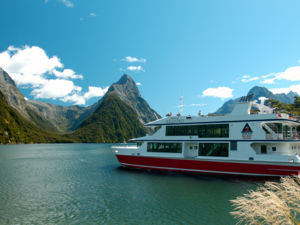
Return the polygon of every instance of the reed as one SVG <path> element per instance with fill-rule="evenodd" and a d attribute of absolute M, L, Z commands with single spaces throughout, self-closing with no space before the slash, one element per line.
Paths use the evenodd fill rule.
<path fill-rule="evenodd" d="M 300 177 L 282 177 L 279 182 L 271 182 L 269 181 L 255 190 L 247 193 L 242 196 L 230 201 L 235 209 L 229 214 L 233 215 L 238 221 L 237 224 L 246 224 L 250 225 L 263 224 L 269 224 L 300 225 Z"/>

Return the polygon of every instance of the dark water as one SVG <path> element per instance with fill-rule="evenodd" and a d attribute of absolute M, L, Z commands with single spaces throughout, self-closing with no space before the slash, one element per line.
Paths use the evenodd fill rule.
<path fill-rule="evenodd" d="M 233 177 L 220 177 L 151 172 L 121 169 L 111 150 L 110 145 L 102 144 L 47 144 L 43 145 L 18 145 L 0 146 L 0 224 L 173 224 L 232 224 L 236 222 L 229 213 L 232 209 L 229 200 L 234 198 L 256 187 L 262 180 Z"/>

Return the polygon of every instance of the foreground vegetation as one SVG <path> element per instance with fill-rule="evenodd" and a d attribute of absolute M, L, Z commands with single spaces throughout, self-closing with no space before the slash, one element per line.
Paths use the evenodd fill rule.
<path fill-rule="evenodd" d="M 293 104 L 289 104 L 283 103 L 279 101 L 274 99 L 270 99 L 266 101 L 267 103 L 268 104 L 269 104 L 279 112 L 290 113 L 295 116 L 300 116 L 300 97 L 295 97 L 294 103 Z"/>
<path fill-rule="evenodd" d="M 284 177 L 278 182 L 267 182 L 262 186 L 260 186 L 256 191 L 251 191 L 243 196 L 231 201 L 234 207 L 234 211 L 230 213 L 238 220 L 238 224 L 247 224 L 251 225 L 258 224 L 277 224 L 296 225 L 300 224 L 300 177 Z"/>

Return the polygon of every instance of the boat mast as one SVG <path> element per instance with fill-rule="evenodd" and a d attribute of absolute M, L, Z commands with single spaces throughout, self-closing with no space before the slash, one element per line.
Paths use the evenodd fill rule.
<path fill-rule="evenodd" d="M 183 96 L 181 96 L 180 99 L 180 105 L 179 106 L 180 110 L 179 111 L 182 116 L 183 114 Z"/>

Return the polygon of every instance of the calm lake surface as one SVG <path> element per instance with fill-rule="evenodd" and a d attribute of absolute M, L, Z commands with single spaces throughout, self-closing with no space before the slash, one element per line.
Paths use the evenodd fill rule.
<path fill-rule="evenodd" d="M 164 172 L 150 172 L 120 168 L 118 162 L 114 156 L 108 144 L 39 144 L 35 145 L 0 145 L 0 224 L 156 224 L 232 224 L 236 222 L 229 213 L 232 209 L 229 200 L 241 195 L 263 183 L 262 179 L 253 178 L 188 175 Z"/>

